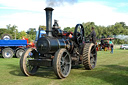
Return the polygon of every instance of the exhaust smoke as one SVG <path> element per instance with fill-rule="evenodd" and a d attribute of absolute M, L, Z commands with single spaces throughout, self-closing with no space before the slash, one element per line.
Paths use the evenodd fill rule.
<path fill-rule="evenodd" d="M 126 41 L 128 41 L 128 35 L 117 35 L 113 37 L 119 39 Z"/>
<path fill-rule="evenodd" d="M 51 7 L 55 7 L 60 6 L 65 4 L 63 3 L 67 3 L 72 5 L 78 1 L 76 0 L 46 0 L 46 2 L 47 6 Z"/>

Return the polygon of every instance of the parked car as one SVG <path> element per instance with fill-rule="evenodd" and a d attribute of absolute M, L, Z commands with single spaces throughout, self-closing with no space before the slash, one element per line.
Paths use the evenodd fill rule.
<path fill-rule="evenodd" d="M 125 49 L 123 50 L 128 49 L 128 44 L 122 44 L 120 47 L 120 49 Z"/>

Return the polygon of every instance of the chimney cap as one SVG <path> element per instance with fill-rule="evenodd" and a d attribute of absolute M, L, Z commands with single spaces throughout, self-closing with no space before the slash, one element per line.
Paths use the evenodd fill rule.
<path fill-rule="evenodd" d="M 43 10 L 53 11 L 54 9 L 51 7 L 47 7 Z"/>

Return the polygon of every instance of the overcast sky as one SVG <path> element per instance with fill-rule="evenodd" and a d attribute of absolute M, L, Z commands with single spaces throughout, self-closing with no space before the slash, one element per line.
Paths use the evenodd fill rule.
<path fill-rule="evenodd" d="M 53 16 L 53 20 L 55 19 L 59 20 L 59 24 L 62 29 L 65 27 L 74 27 L 77 23 L 90 22 L 95 22 L 96 25 L 106 26 L 115 24 L 117 22 L 125 22 L 127 26 L 128 24 L 128 0 L 75 0 L 75 2 L 71 2 L 71 3 L 65 1 L 69 1 L 69 0 L 65 0 L 62 4 L 58 6 L 54 6 Z M 26 31 L 30 28 L 38 28 L 40 24 L 41 25 L 46 25 L 46 17 L 44 9 L 48 6 L 45 0 L 0 0 L 0 28 L 5 28 L 7 27 L 5 26 L 9 24 L 18 26 L 17 30 L 22 31 L 22 30 Z M 74 0 L 71 0 L 72 1 Z"/>

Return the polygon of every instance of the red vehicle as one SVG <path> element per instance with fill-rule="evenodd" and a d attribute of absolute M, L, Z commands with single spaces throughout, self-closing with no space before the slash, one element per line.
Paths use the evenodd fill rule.
<path fill-rule="evenodd" d="M 110 50 L 109 49 L 110 45 L 109 44 L 109 40 L 111 39 L 112 40 L 116 38 L 102 38 L 104 39 L 100 39 L 101 41 L 101 43 L 97 45 L 98 50 L 100 50 L 104 49 L 104 51 Z"/>

